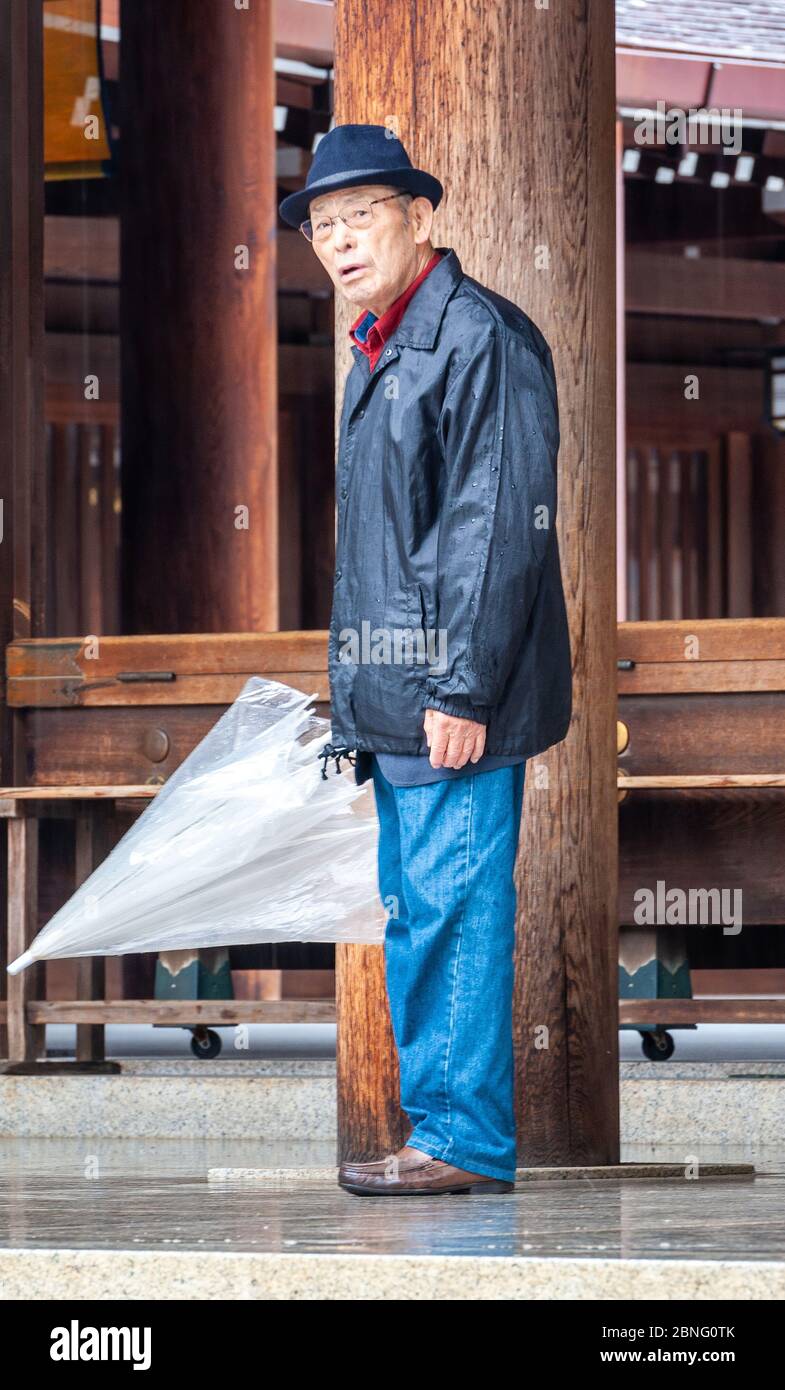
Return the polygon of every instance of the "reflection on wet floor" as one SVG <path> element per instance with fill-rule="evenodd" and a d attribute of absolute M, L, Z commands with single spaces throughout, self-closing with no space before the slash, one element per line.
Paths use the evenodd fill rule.
<path fill-rule="evenodd" d="M 251 1140 L 134 1140 L 93 1138 L 77 1139 L 0 1139 L 0 1246 L 31 1249 L 175 1250 L 457 1255 L 597 1256 L 613 1259 L 724 1259 L 785 1260 L 785 1151 L 711 1147 L 696 1154 L 701 1161 L 753 1162 L 756 1177 L 621 1181 L 613 1179 L 524 1183 L 511 1195 L 361 1199 L 345 1192 L 333 1181 L 298 1180 L 277 1189 L 207 1182 L 207 1170 L 214 1167 L 336 1167 L 335 1145 L 315 1142 L 264 1144 Z M 622 1151 L 623 1162 L 690 1162 L 696 1155 L 662 1147 L 643 1149 L 639 1146 Z"/>

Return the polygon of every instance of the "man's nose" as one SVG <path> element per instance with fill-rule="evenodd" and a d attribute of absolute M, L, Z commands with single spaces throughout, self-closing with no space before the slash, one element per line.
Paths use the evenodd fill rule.
<path fill-rule="evenodd" d="M 339 252 L 349 249 L 356 244 L 356 240 L 351 229 L 339 218 L 333 225 L 334 229 L 333 233 L 335 249 Z"/>

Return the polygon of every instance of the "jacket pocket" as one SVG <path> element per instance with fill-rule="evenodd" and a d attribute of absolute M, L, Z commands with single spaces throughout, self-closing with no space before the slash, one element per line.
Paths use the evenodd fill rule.
<path fill-rule="evenodd" d="M 441 674 L 446 668 L 445 634 L 440 634 L 436 626 L 435 612 L 432 612 L 427 593 L 420 584 L 414 583 L 409 586 L 408 612 L 410 625 L 419 635 L 415 647 L 419 654 L 417 662 L 417 674 L 423 682 L 429 674 Z"/>
<path fill-rule="evenodd" d="M 407 621 L 410 628 L 426 628 L 424 600 L 421 588 L 417 583 L 411 583 L 405 586 L 405 598 Z"/>

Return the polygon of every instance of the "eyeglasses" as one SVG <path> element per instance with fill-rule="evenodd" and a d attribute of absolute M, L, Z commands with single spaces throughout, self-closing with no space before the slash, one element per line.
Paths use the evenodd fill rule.
<path fill-rule="evenodd" d="M 333 223 L 340 219 L 350 228 L 361 229 L 370 225 L 374 218 L 372 208 L 373 204 L 386 201 L 403 196 L 410 196 L 405 190 L 398 193 L 371 200 L 359 198 L 350 203 L 343 212 L 331 217 L 325 214 L 320 214 L 314 219 L 308 219 L 300 224 L 300 230 L 309 241 L 320 243 L 326 241 L 331 234 Z"/>

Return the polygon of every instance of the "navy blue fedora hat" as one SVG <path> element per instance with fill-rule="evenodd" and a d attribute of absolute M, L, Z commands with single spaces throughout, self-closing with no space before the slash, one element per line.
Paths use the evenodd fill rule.
<path fill-rule="evenodd" d="M 369 184 L 383 184 L 404 189 L 416 196 L 426 196 L 435 208 L 441 200 L 443 188 L 438 179 L 424 171 L 414 168 L 402 143 L 386 126 L 366 124 L 345 124 L 335 126 L 322 137 L 317 146 L 304 188 L 289 195 L 279 204 L 280 215 L 290 226 L 297 227 L 308 217 L 310 201 L 317 196 L 347 187 Z"/>

